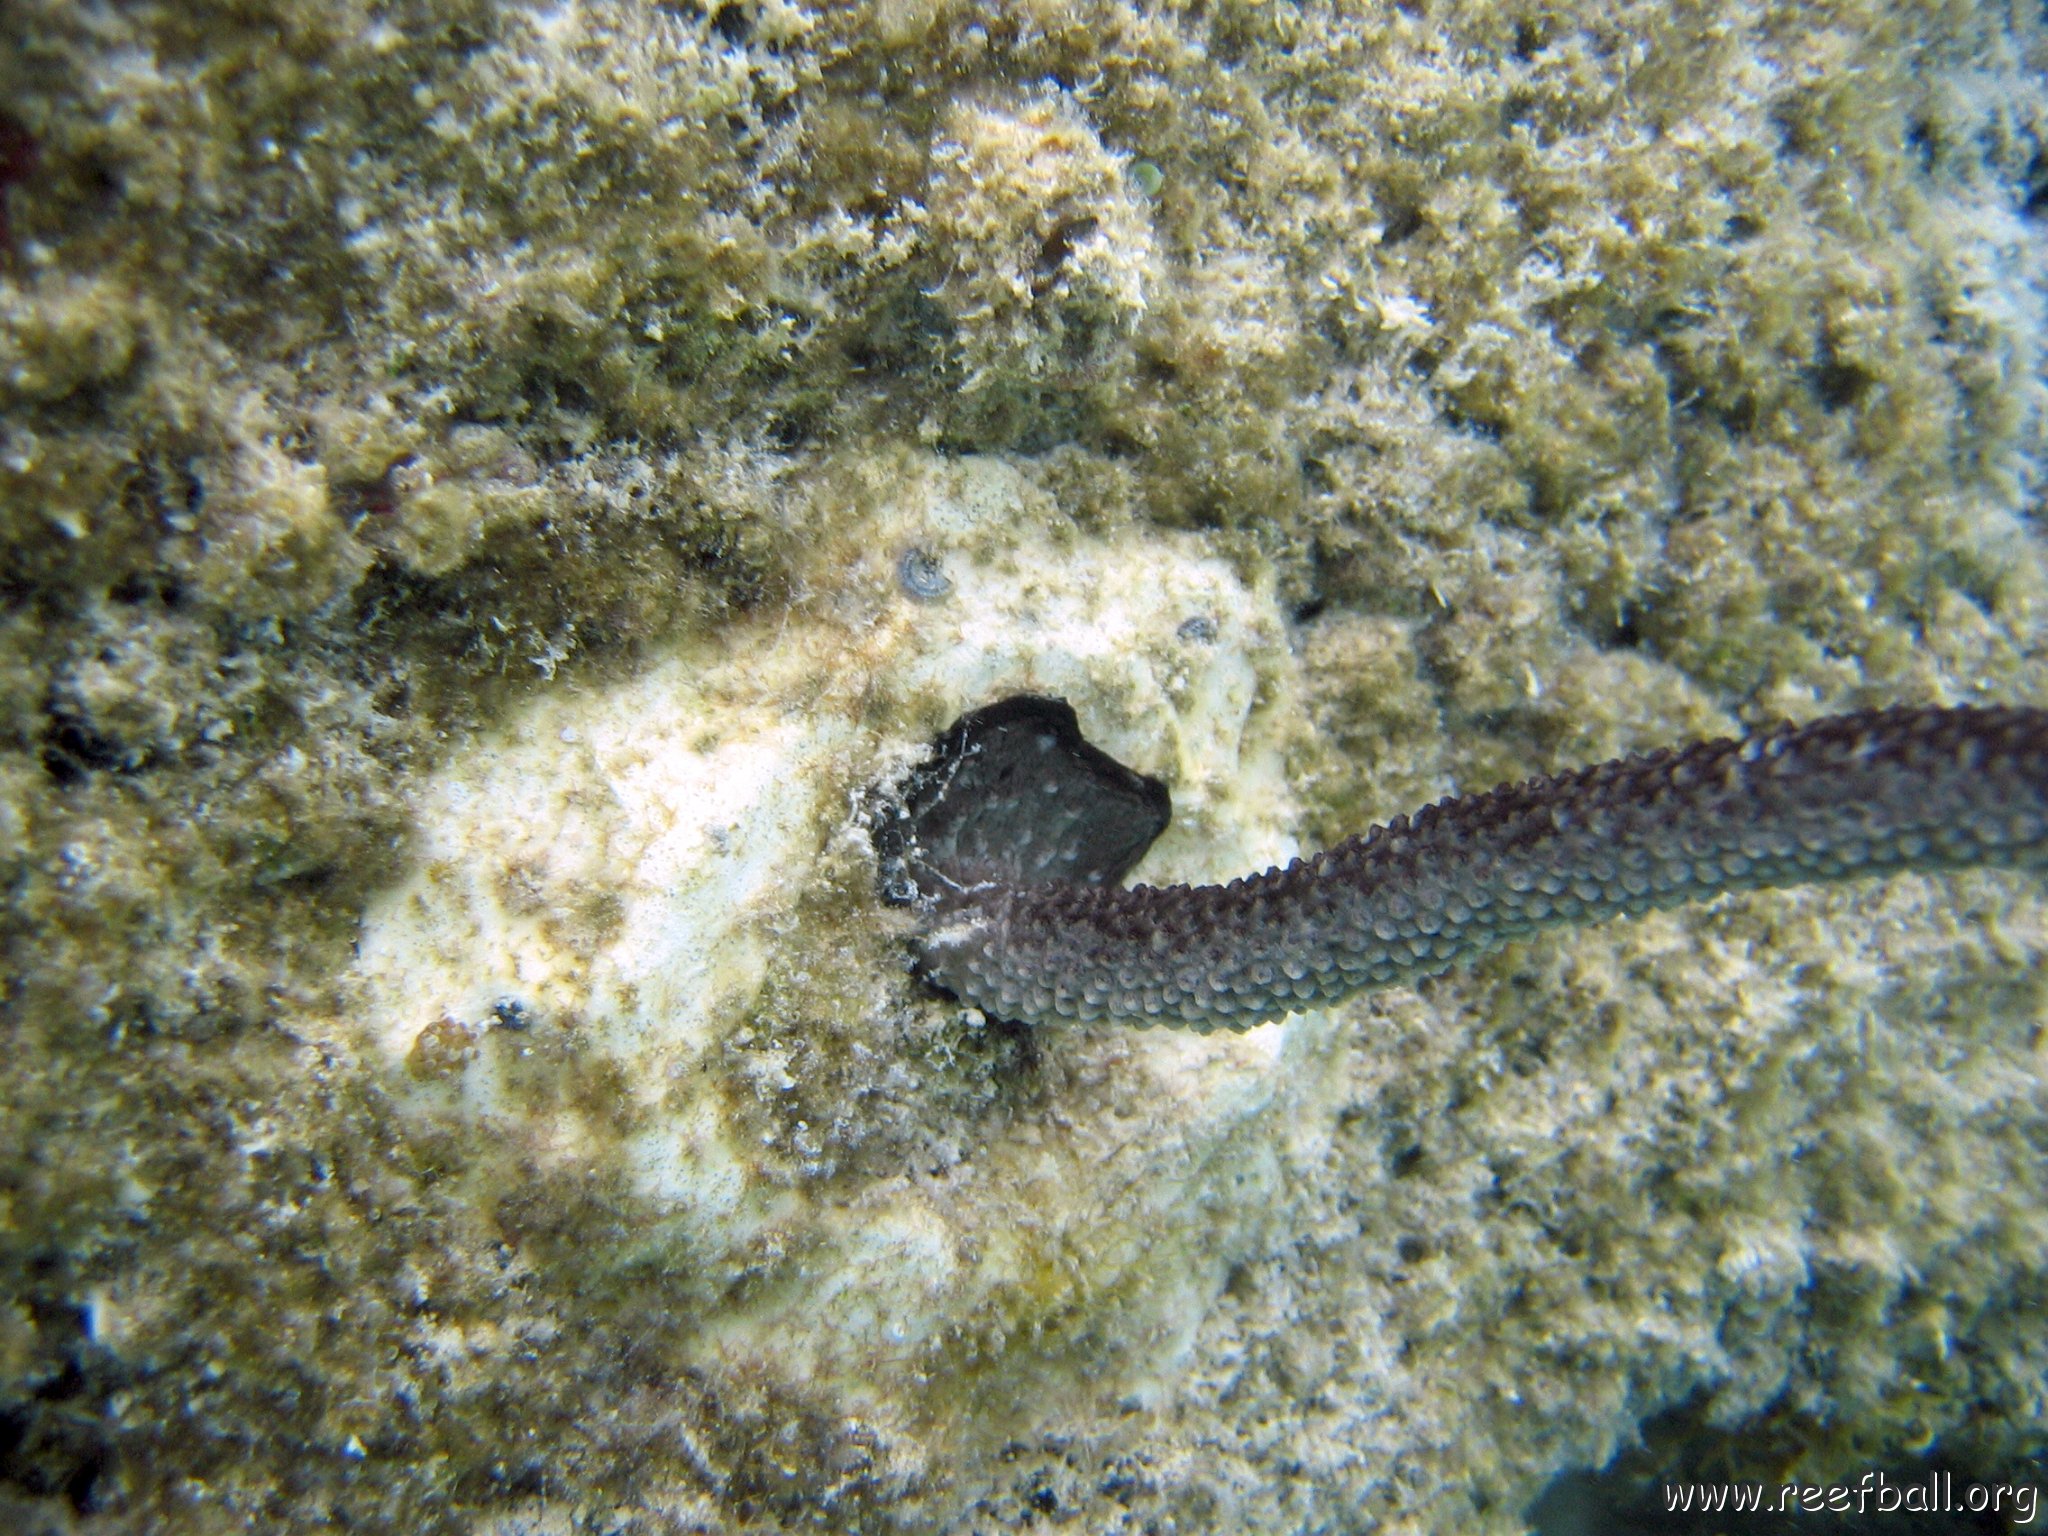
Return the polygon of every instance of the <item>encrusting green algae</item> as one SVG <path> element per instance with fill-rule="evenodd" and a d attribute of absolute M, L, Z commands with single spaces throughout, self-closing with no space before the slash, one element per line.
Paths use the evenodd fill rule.
<path fill-rule="evenodd" d="M 1472 970 L 1225 1039 L 1023 1030 L 968 1015 L 909 975 L 911 924 L 879 901 L 859 797 L 964 710 L 1020 691 L 1063 697 L 1114 756 L 1171 784 L 1176 817 L 1140 877 L 1212 881 L 1311 850 L 1427 800 L 1654 745 L 1890 703 L 2048 702 L 2042 497 L 2048 450 L 2048 29 L 2036 13 L 1963 6 L 858 4 L 300 0 L 118 8 L 26 0 L 0 15 L 0 1030 L 0 1517 L 21 1530 L 962 1531 L 1518 1530 L 1554 1479 L 1609 1462 L 1819 1484 L 1926 1455 L 1990 1481 L 2042 1453 L 2048 1294 L 2048 901 L 2026 873 L 1763 895 L 1508 949 Z"/>

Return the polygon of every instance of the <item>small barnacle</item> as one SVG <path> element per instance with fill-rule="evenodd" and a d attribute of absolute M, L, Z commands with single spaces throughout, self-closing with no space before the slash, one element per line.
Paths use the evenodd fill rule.
<path fill-rule="evenodd" d="M 423 1082 L 447 1078 L 459 1074 L 476 1054 L 476 1032 L 469 1026 L 445 1014 L 441 1018 L 421 1030 L 406 1058 L 406 1071 L 415 1079 Z"/>
<path fill-rule="evenodd" d="M 939 558 L 921 547 L 912 546 L 903 553 L 897 565 L 898 583 L 906 595 L 919 602 L 936 602 L 949 596 L 953 585 Z"/>

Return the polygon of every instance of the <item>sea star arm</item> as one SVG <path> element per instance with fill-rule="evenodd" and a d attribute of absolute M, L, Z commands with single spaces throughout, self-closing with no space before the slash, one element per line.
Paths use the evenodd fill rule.
<path fill-rule="evenodd" d="M 992 1015 L 1023 1022 L 1098 1021 L 1237 1031 L 1358 992 L 1427 977 L 1534 931 L 1700 900 L 1726 890 L 1831 881 L 1900 871 L 2048 861 L 2048 711 L 2010 708 L 1910 708 L 1839 716 L 1633 757 L 1441 802 L 1301 861 L 1219 887 L 987 882 L 937 901 L 923 944 L 923 971 L 937 983 Z"/>

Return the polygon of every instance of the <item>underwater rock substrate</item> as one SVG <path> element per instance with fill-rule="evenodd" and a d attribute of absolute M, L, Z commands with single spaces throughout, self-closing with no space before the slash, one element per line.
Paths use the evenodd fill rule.
<path fill-rule="evenodd" d="M 920 965 L 931 981 L 991 1015 L 1018 1022 L 1101 1021 L 1239 1031 L 1361 991 L 1428 977 L 1542 928 L 1592 923 L 1742 889 L 1841 880 L 1901 871 L 2038 863 L 2048 851 L 2048 711 L 2024 708 L 1905 708 L 1848 714 L 1647 753 L 1438 802 L 1313 856 L 1220 886 L 1117 887 L 1169 818 L 1166 788 L 1088 745 L 1064 701 L 1019 695 L 961 717 L 899 789 L 875 831 L 885 896 L 926 908 Z"/>

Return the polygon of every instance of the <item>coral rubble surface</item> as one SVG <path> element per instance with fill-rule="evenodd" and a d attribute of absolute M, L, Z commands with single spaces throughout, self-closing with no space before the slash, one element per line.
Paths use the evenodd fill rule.
<path fill-rule="evenodd" d="M 1147 5 L 1125 0 L 246 0 L 12 0 L 0 19 L 0 1527 L 28 1532 L 1516 1531 L 1549 1516 L 1544 1490 L 1596 1469 L 1823 1484 L 1929 1455 L 1979 1481 L 2022 1476 L 2048 1448 L 2048 892 L 2026 871 L 1763 893 L 1508 947 L 1470 970 L 1214 1038 L 1004 1024 L 935 994 L 912 974 L 914 919 L 879 898 L 868 798 L 961 713 L 1014 693 L 1064 698 L 1105 751 L 1170 788 L 1175 818 L 1135 876 L 1202 884 L 1288 860 L 1426 801 L 1659 745 L 1893 704 L 2048 703 L 2048 25 L 2035 7 L 1769 4 Z"/>

